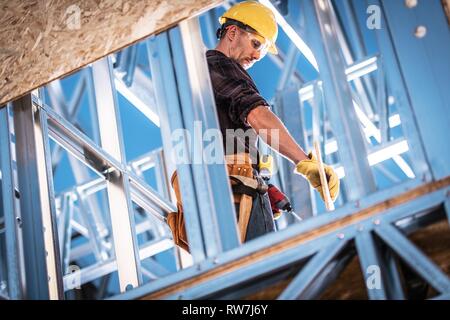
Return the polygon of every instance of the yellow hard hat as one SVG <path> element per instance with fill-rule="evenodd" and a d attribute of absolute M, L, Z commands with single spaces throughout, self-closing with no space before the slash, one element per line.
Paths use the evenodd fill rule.
<path fill-rule="evenodd" d="M 275 44 L 278 33 L 278 26 L 274 14 L 270 9 L 258 2 L 254 1 L 246 1 L 235 4 L 218 19 L 221 25 L 227 22 L 227 19 L 238 21 L 252 28 L 264 38 L 270 45 L 268 51 L 273 54 L 277 54 L 278 52 Z"/>

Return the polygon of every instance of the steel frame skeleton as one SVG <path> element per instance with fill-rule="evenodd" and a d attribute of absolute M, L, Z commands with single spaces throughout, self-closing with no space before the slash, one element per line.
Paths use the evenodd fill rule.
<path fill-rule="evenodd" d="M 34 113 L 40 115 L 40 121 L 36 128 L 41 128 L 38 126 L 42 126 L 43 130 L 39 130 L 36 132 L 43 132 L 41 137 L 50 136 L 62 145 L 67 148 L 80 160 L 89 166 L 94 169 L 99 169 L 96 165 L 102 165 L 103 161 L 99 161 L 100 157 L 92 160 L 92 154 L 96 151 L 101 150 L 92 142 L 54 111 L 41 105 L 39 100 L 35 98 L 33 104 L 30 103 L 28 110 L 35 110 Z M 170 204 L 166 204 L 163 199 L 159 200 L 159 196 L 154 192 L 150 190 L 148 186 L 144 186 L 140 178 L 133 176 L 129 178 L 133 187 L 132 197 L 145 208 L 152 207 L 154 212 L 155 205 L 151 203 L 156 201 L 156 207 L 160 207 L 165 212 L 174 211 L 174 207 Z M 165 250 L 170 247 L 164 246 L 158 246 L 158 251 L 143 249 L 141 249 L 141 255 L 140 259 L 144 259 L 151 255 Z M 28 297 L 40 298 L 45 297 L 45 288 L 40 288 L 41 292 L 37 293 L 31 292 L 31 285 L 28 289 Z M 64 264 L 67 268 L 67 254 L 63 254 L 67 249 L 67 241 L 65 240 L 62 249 L 63 256 L 65 257 Z M 23 125 L 19 120 L 19 112 L 16 111 L 15 119 L 17 128 L 22 129 Z M 126 169 L 123 165 L 119 165 L 115 160 L 108 155 L 107 158 L 119 168 L 125 171 Z M 47 150 L 46 159 L 50 159 L 48 152 L 49 146 L 47 138 L 42 146 Z M 113 171 L 101 167 L 103 174 L 110 175 Z M 6 169 L 2 167 L 4 173 L 3 176 L 2 182 L 6 183 L 7 181 Z M 65 222 L 61 220 L 61 223 L 67 226 L 70 219 L 64 217 Z M 50 254 L 49 252 L 48 256 L 58 256 L 59 249 Z M 67 238 L 70 232 L 64 228 L 67 234 L 63 233 L 62 238 Z M 53 281 L 61 280 L 61 275 L 53 277 Z M 51 222 L 46 222 L 54 226 L 55 218 L 50 218 Z M 21 140 L 23 135 L 20 130 L 17 134 Z M 2 114 L 9 111 L 9 107 L 2 110 Z M 10 229 L 8 221 L 8 232 L 12 233 L 14 229 Z M 71 279 L 69 275 L 69 280 L 64 280 L 65 283 L 70 283 Z M 55 294 L 50 291 L 52 298 L 55 298 Z M 82 282 L 85 277 L 82 272 L 81 276 Z M 108 183 L 103 179 L 106 189 Z M 57 244 L 56 239 L 52 239 L 53 243 Z M 2 135 L 2 137 L 9 137 L 12 135 Z M 29 223 L 28 221 L 24 224 L 29 227 Z M 56 271 L 61 274 L 61 272 L 57 267 Z M 23 161 L 19 158 L 19 165 Z M 14 284 L 19 284 L 19 282 L 15 280 Z M 51 181 L 47 184 L 51 187 Z M 48 203 L 52 206 L 52 200 Z M 161 219 L 164 221 L 164 214 Z M 22 152 L 18 154 L 22 157 Z M 4 153 L 5 157 L 9 154 Z M 70 139 L 75 137 L 78 137 L 72 140 Z M 54 263 L 58 264 L 55 259 Z M 75 194 L 79 196 L 79 192 Z M 146 204 L 150 202 L 150 206 Z M 77 155 L 76 151 L 80 152 Z M 29 232 L 30 236 L 33 233 Z M 35 253 L 39 252 L 37 249 Z M 79 275 L 72 275 L 72 277 Z M 61 292 L 59 297 L 61 299 Z M 46 164 L 47 162 L 41 162 Z M 11 190 L 9 187 L 7 190 Z M 44 284 L 38 284 L 41 286 Z M 13 298 L 15 295 L 11 295 Z M 87 152 L 89 149 L 90 153 Z M 83 190 L 82 188 L 78 190 Z"/>
<path fill-rule="evenodd" d="M 442 86 L 409 96 L 409 92 L 421 86 L 407 70 L 406 48 L 411 41 L 420 49 L 415 57 L 426 55 L 425 49 L 405 36 L 406 28 L 397 24 L 391 14 L 400 10 L 407 20 L 413 13 L 393 2 L 372 0 L 386 11 L 382 18 L 387 27 L 376 31 L 381 55 L 361 58 L 362 43 L 355 43 L 354 25 L 351 42 L 359 60 L 350 67 L 340 58 L 337 65 L 329 61 L 338 55 L 337 44 L 342 44 L 342 30 L 338 30 L 330 1 L 311 1 L 305 4 L 310 26 L 316 29 L 312 47 L 317 59 L 322 82 L 309 83 L 299 89 L 285 86 L 292 74 L 284 71 L 279 81 L 280 101 L 296 103 L 295 116 L 301 118 L 305 92 L 315 99 L 315 127 L 311 135 L 303 129 L 296 138 L 306 144 L 310 136 L 320 133 L 325 140 L 325 154 L 346 153 L 341 147 L 349 136 L 357 135 L 358 145 L 350 153 L 370 156 L 387 148 L 397 148 L 407 143 L 412 158 L 413 176 L 391 188 L 373 193 L 356 179 L 347 188 L 356 192 L 332 214 L 324 214 L 240 246 L 237 236 L 229 188 L 218 188 L 226 184 L 226 171 L 220 166 L 210 168 L 200 165 L 179 165 L 178 169 L 186 207 L 187 229 L 196 265 L 171 275 L 153 260 L 149 269 L 139 266 L 141 261 L 174 246 L 164 232 L 158 233 L 167 213 L 177 210 L 170 201 L 171 192 L 168 186 L 168 175 L 176 168 L 171 161 L 170 130 L 184 127 L 194 134 L 193 120 L 202 120 L 208 129 L 218 126 L 209 81 L 200 75 L 207 73 L 197 20 L 184 21 L 177 27 L 146 41 L 154 81 L 149 80 L 135 64 L 135 47 L 125 51 L 118 61 L 121 70 L 112 71 L 108 57 L 84 70 L 71 102 L 67 104 L 57 81 L 49 87 L 52 109 L 38 99 L 27 96 L 0 111 L 0 129 L 2 202 L 8 253 L 8 298 L 61 298 L 81 273 L 81 283 L 86 283 L 118 270 L 121 291 L 141 286 L 115 298 L 138 298 L 145 297 L 177 299 L 240 297 L 257 287 L 239 287 L 248 282 L 267 284 L 262 278 L 288 268 L 297 267 L 297 274 L 279 299 L 317 298 L 354 254 L 358 254 L 364 279 L 369 280 L 368 267 L 377 264 L 382 272 L 381 287 L 366 289 L 370 299 L 405 299 L 396 259 L 401 259 L 438 291 L 437 299 L 447 299 L 450 294 L 450 279 L 404 235 L 432 217 L 437 208 L 443 207 L 450 218 L 448 168 L 438 159 L 440 143 L 433 141 L 432 120 L 415 118 L 425 112 L 423 100 L 436 101 L 441 111 L 446 99 L 431 99 L 432 94 L 442 95 Z M 79 274 L 62 274 L 69 266 L 70 257 L 80 257 L 94 249 L 102 240 L 93 241 L 97 233 L 88 221 L 80 223 L 77 219 L 92 211 L 81 200 L 102 190 L 109 192 L 111 214 L 120 207 L 111 203 L 115 199 L 122 207 L 123 222 L 113 219 L 112 227 L 114 238 L 125 237 L 124 248 L 115 243 L 116 256 L 102 258 L 97 254 L 96 264 L 83 268 Z M 162 128 L 164 152 L 145 155 L 127 164 L 124 157 L 115 93 L 120 92 L 148 118 Z M 100 177 L 77 186 L 55 197 L 53 192 L 49 138 L 55 140 L 54 161 L 62 154 L 59 145 Z M 112 117 L 107 127 L 94 116 L 94 138 L 90 139 L 76 127 L 76 112 L 83 89 L 88 89 L 91 110 Z M 379 129 L 375 126 L 366 105 L 374 105 L 373 84 L 364 79 L 356 93 L 371 103 L 361 103 L 346 83 L 376 69 L 378 70 L 378 103 Z M 385 87 L 396 95 L 397 108 L 405 139 L 388 141 L 389 124 L 400 123 L 387 113 Z M 337 129 L 335 119 L 345 106 L 353 106 L 355 101 L 365 109 L 351 111 L 354 122 Z M 320 103 L 321 85 L 327 104 L 337 95 L 339 110 L 328 110 L 329 123 L 317 107 Z M 373 170 L 365 163 L 356 168 L 353 162 L 341 158 L 347 179 L 354 172 L 362 175 Z M 21 294 L 20 264 L 21 248 L 13 243 L 16 238 L 23 238 L 26 257 L 21 274 L 26 274 L 26 290 Z M 141 173 L 152 166 L 157 170 L 157 192 L 144 182 Z M 73 248 L 69 245 L 72 228 L 93 242 Z M 155 228 L 156 239 L 137 245 L 136 235 Z M 135 224 L 132 202 L 150 214 L 143 222 Z M 412 196 L 390 208 L 382 204 L 391 198 L 404 197 L 410 191 Z M 14 178 L 14 152 L 3 152 L 4 148 L 16 144 L 18 180 Z M 364 138 L 374 137 L 379 143 L 366 151 Z M 420 10 L 416 19 L 425 19 L 433 32 L 436 26 Z M 141 96 L 142 89 L 152 85 L 156 96 Z M 426 75 L 430 80 L 436 72 L 436 62 L 431 62 Z M 293 66 L 297 55 L 291 49 L 285 63 Z M 14 111 L 15 130 L 9 127 L 8 112 Z M 447 118 L 443 117 L 437 122 L 438 129 L 446 128 Z M 331 125 L 337 139 L 325 137 Z M 209 193 L 213 189 L 226 197 L 220 199 Z M 141 273 L 152 282 L 142 286 Z M 29 183 L 40 191 L 33 195 Z M 324 231 L 319 237 L 311 235 L 318 230 Z M 444 149 L 443 160 L 448 158 L 448 149 Z M 24 151 L 25 146 L 32 146 L 28 155 Z M 21 213 L 22 229 L 16 219 Z M 438 2 L 431 0 L 434 13 Z M 198 277 L 188 286 L 185 281 Z M 436 37 L 432 38 L 426 43 L 435 43 Z M 30 210 L 39 207 L 38 214 Z M 39 247 L 47 250 L 47 257 Z M 188 192 L 189 184 L 194 192 Z"/>
<path fill-rule="evenodd" d="M 263 238 L 250 242 L 244 247 L 227 252 L 215 259 L 209 259 L 199 264 L 194 268 L 186 269 L 167 277 L 145 285 L 137 289 L 115 298 L 126 299 L 142 298 L 147 295 L 151 298 L 195 299 L 210 297 L 214 294 L 218 297 L 219 292 L 262 275 L 289 265 L 309 257 L 323 248 L 334 243 L 351 240 L 363 232 L 369 232 L 373 230 L 379 234 L 383 234 L 384 230 L 392 231 L 392 224 L 405 218 L 423 216 L 423 212 L 428 212 L 443 204 L 447 196 L 450 181 L 448 177 L 445 181 L 441 181 L 435 189 L 424 186 L 419 188 L 425 188 L 431 192 L 423 196 L 417 195 L 395 207 L 391 208 L 387 211 L 374 200 L 380 197 L 370 196 L 372 203 L 364 203 L 359 209 L 339 208 L 331 215 L 322 215 L 274 234 L 267 235 Z M 416 248 L 409 250 L 409 254 L 401 254 L 402 259 L 410 263 L 420 260 L 424 268 L 416 268 L 420 274 L 426 270 L 433 270 L 435 288 L 442 293 L 448 292 L 447 284 L 450 279 L 445 275 Z M 338 226 L 336 222 L 345 220 L 345 217 L 354 217 L 356 212 L 361 212 L 361 218 L 364 212 L 369 212 L 368 207 L 379 208 L 376 214 Z M 203 280 L 197 284 L 181 285 L 182 290 L 177 293 L 176 284 L 195 276 Z M 318 237 L 307 236 L 316 232 L 322 229 L 330 230 Z M 413 248 L 409 240 L 403 237 L 402 248 Z M 245 258 L 246 263 L 242 265 L 238 261 Z M 394 247 L 395 251 L 399 254 L 400 248 Z M 364 242 L 365 250 L 370 243 Z M 392 245 L 392 241 L 388 240 L 388 245 Z M 397 195 L 399 191 L 391 190 Z M 297 297 L 302 293 L 296 291 Z M 427 279 L 431 281 L 431 277 L 427 275 Z M 174 290 L 168 290 L 172 285 Z M 211 273 L 210 279 L 206 276 Z M 336 226 L 328 229 L 332 225 Z"/>
<path fill-rule="evenodd" d="M 48 138 L 45 133 L 47 129 L 47 123 L 46 114 L 39 112 L 37 106 L 33 104 L 31 95 L 27 95 L 13 103 L 15 135 L 16 139 L 17 169 L 19 185 L 21 215 L 22 223 L 25 258 L 26 282 L 26 291 L 25 296 L 29 299 L 62 299 L 62 280 L 56 224 L 56 210 L 55 210 Z"/>
<path fill-rule="evenodd" d="M 156 97 L 158 103 L 160 118 L 165 120 L 161 122 L 169 127 L 171 132 L 177 129 L 186 129 L 193 137 L 195 133 L 194 124 L 199 121 L 205 129 L 218 128 L 218 123 L 213 95 L 209 78 L 202 76 L 208 73 L 200 36 L 200 32 L 197 19 L 193 19 L 180 23 L 179 27 L 150 39 L 148 43 L 151 71 L 161 76 L 161 80 L 155 83 Z M 234 211 L 232 204 L 231 190 L 226 181 L 226 169 L 224 164 L 197 165 L 178 164 L 177 169 L 180 185 L 180 191 L 182 195 L 190 249 L 195 262 L 199 262 L 207 257 L 214 256 L 225 250 L 236 247 L 239 243 L 237 232 L 235 215 L 225 214 L 219 214 L 219 211 L 229 213 Z M 190 152 L 192 146 L 185 140 L 181 140 L 184 150 L 189 150 L 188 158 L 191 164 L 197 159 L 191 157 Z M 199 145 L 193 154 L 202 156 L 204 145 Z M 220 149 L 219 154 L 225 154 Z M 191 63 L 187 64 L 186 57 Z M 185 57 L 179 53 L 184 53 Z"/>
<path fill-rule="evenodd" d="M 9 299 L 19 299 L 23 298 L 23 286 L 25 282 L 23 270 L 24 268 L 21 226 L 21 214 L 19 209 L 18 192 L 18 184 L 17 177 L 14 173 L 13 167 L 16 162 L 12 148 L 14 144 L 13 140 L 14 132 L 12 128 L 13 124 L 12 117 L 12 105 L 8 104 L 7 106 L 0 110 L 0 148 L 2 151 L 0 154 L 0 169 L 1 175 L 0 179 L 1 185 L 0 191 L 1 193 L 0 198 L 2 201 L 0 207 L 3 211 L 3 216 L 6 246 L 6 261 L 1 261 L 6 264 L 7 278 L 7 291 Z"/>
<path fill-rule="evenodd" d="M 116 171 L 123 172 L 127 172 L 130 185 L 131 200 L 149 212 L 154 214 L 160 221 L 165 221 L 165 214 L 175 210 L 172 204 L 163 199 L 135 174 L 128 171 L 127 166 L 122 164 L 107 154 L 93 143 L 93 142 L 54 111 L 46 106 L 41 106 L 40 109 L 48 115 L 49 136 L 60 144 L 79 160 L 100 174 L 108 176 L 112 174 Z M 104 177 L 84 184 L 77 187 L 78 191 L 86 195 L 108 187 L 108 184 Z M 96 273 L 91 268 L 90 274 L 97 274 L 99 276 L 106 274 L 104 270 Z M 114 265 L 111 267 L 101 267 L 105 270 L 114 270 Z M 81 277 L 83 283 L 85 278 L 82 270 Z M 72 281 L 64 280 L 66 285 Z M 69 279 L 75 277 L 68 275 Z M 106 261 L 106 265 L 112 265 Z"/>

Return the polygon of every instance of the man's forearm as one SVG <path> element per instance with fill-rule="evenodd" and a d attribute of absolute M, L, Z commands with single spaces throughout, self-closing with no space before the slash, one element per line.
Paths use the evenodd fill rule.
<path fill-rule="evenodd" d="M 307 159 L 307 156 L 301 147 L 295 141 L 279 118 L 266 107 L 264 106 L 259 106 L 250 112 L 247 117 L 247 121 L 250 125 L 267 144 L 294 163 L 298 163 L 299 161 Z M 276 132 L 272 131 L 276 129 Z"/>

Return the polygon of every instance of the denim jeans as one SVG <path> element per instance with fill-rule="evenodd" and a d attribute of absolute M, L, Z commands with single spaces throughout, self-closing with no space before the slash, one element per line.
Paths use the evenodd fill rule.
<path fill-rule="evenodd" d="M 273 231 L 275 230 L 273 216 L 269 198 L 268 194 L 267 192 L 263 194 L 259 194 L 253 199 L 252 208 L 247 229 L 246 241 L 253 239 Z M 239 214 L 239 204 L 236 204 L 236 213 Z"/>

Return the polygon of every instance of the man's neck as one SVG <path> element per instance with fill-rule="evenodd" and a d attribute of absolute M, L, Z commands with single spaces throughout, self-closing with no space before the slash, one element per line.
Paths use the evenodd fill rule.
<path fill-rule="evenodd" d="M 220 52 L 224 54 L 225 56 L 230 57 L 228 53 L 229 51 L 227 47 L 221 43 L 220 43 L 216 46 L 215 50 Z"/>

